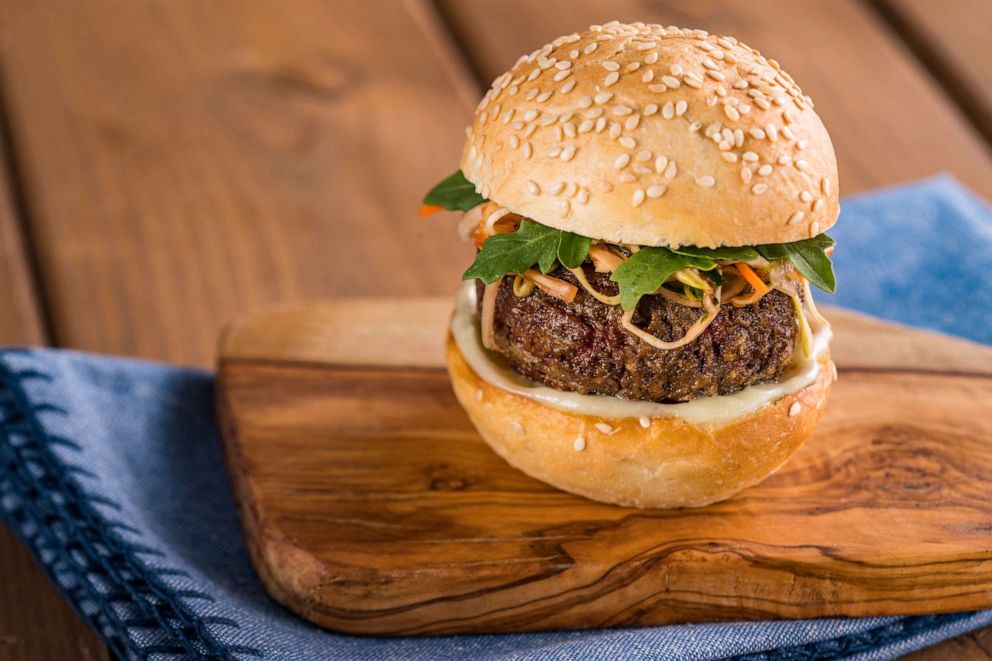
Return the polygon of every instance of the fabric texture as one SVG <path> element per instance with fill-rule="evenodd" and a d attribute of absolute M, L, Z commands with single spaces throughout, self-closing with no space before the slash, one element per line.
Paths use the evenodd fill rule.
<path fill-rule="evenodd" d="M 614 630 L 392 639 L 348 636 L 323 631 L 298 618 L 267 597 L 250 567 L 224 466 L 213 410 L 213 375 L 149 363 L 54 350 L 14 349 L 0 352 L 0 514 L 38 558 L 52 580 L 121 658 L 284 659 L 292 660 L 343 659 L 698 659 L 738 658 L 751 660 L 888 659 L 992 623 L 992 611 L 927 616 L 706 624 Z M 835 235 L 839 293 L 831 302 L 894 320 L 992 343 L 988 311 L 992 304 L 992 276 L 986 255 L 992 253 L 992 210 L 948 178 L 938 179 L 846 200 Z"/>

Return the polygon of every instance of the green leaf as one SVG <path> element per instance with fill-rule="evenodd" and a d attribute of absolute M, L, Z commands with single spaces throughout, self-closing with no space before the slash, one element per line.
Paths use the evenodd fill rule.
<path fill-rule="evenodd" d="M 462 172 L 458 170 L 438 184 L 427 193 L 423 200 L 423 204 L 437 205 L 449 210 L 456 210 L 467 211 L 487 200 L 476 192 L 475 185 L 468 181 Z"/>
<path fill-rule="evenodd" d="M 824 252 L 835 244 L 835 241 L 824 233 L 810 239 L 787 243 L 762 245 L 755 247 L 761 256 L 769 260 L 789 259 L 798 270 L 812 284 L 829 293 L 834 293 L 836 288 L 835 276 L 830 258 Z"/>
<path fill-rule="evenodd" d="M 690 246 L 682 246 L 682 247 L 670 249 L 674 252 L 684 255 L 707 258 L 716 261 L 722 261 L 745 262 L 750 261 L 758 257 L 758 253 L 754 248 L 748 247 L 721 247 L 713 249 Z"/>
<path fill-rule="evenodd" d="M 523 221 L 518 231 L 511 233 L 495 234 L 486 239 L 474 262 L 463 275 L 464 280 L 479 278 L 488 284 L 496 281 L 508 273 L 520 273 L 530 268 L 535 264 L 539 264 L 542 272 L 549 272 L 557 258 L 561 237 L 561 231 L 530 221 Z"/>
<path fill-rule="evenodd" d="M 557 258 L 566 268 L 577 268 L 584 262 L 588 254 L 592 239 L 568 232 L 562 230 L 557 251 Z"/>
<path fill-rule="evenodd" d="M 655 292 L 672 274 L 683 268 L 692 267 L 704 270 L 710 270 L 716 267 L 716 262 L 707 258 L 681 254 L 662 247 L 644 247 L 623 262 L 609 278 L 619 285 L 622 309 L 629 310 L 635 308 L 641 297 Z"/>

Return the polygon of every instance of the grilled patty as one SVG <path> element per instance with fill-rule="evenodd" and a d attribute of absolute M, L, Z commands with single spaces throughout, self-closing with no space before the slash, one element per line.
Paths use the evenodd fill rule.
<path fill-rule="evenodd" d="M 793 358 L 798 326 L 792 303 L 786 295 L 773 290 L 756 304 L 737 309 L 726 304 L 709 327 L 695 341 L 674 350 L 659 350 L 626 332 L 620 325 L 622 309 L 600 302 L 586 292 L 568 270 L 560 267 L 548 274 L 576 285 L 580 291 L 570 304 L 536 289 L 528 297 L 517 297 L 512 290 L 513 276 L 504 277 L 497 292 L 494 328 L 496 349 L 514 369 L 531 379 L 559 390 L 620 396 L 628 399 L 661 402 L 682 402 L 705 396 L 731 394 L 751 385 L 777 381 Z M 703 312 L 656 296 L 643 297 L 633 318 L 634 324 L 667 342 L 681 338 Z M 583 268 L 591 285 L 605 294 L 616 295 L 617 287 L 606 274 L 596 273 L 588 263 Z M 479 304 L 481 309 L 483 285 L 478 281 Z"/>

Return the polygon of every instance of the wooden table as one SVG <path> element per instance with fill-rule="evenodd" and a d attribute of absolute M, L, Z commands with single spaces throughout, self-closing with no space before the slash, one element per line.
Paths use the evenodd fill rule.
<path fill-rule="evenodd" d="M 992 4 L 984 0 L 791 0 L 657 0 L 443 0 L 323 1 L 197 0 L 2 0 L 0 18 L 0 342 L 50 345 L 210 366 L 218 331 L 227 319 L 274 302 L 346 295 L 410 295 L 452 292 L 470 258 L 444 221 L 419 221 L 413 213 L 423 190 L 456 167 L 465 125 L 484 86 L 517 58 L 555 36 L 615 18 L 691 26 L 735 35 L 781 61 L 815 100 L 837 149 L 845 194 L 949 171 L 987 199 L 992 197 L 992 44 Z M 0 526 L 0 659 L 103 659 L 108 653 L 56 593 L 9 531 Z M 945 643 L 912 658 L 991 659 L 992 628 Z"/>

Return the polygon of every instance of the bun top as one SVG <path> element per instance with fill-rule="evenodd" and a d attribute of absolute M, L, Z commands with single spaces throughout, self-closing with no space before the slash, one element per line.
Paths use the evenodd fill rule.
<path fill-rule="evenodd" d="M 478 106 L 462 156 L 461 169 L 481 195 L 539 223 L 610 242 L 649 245 L 717 247 L 778 243 L 811 238 L 834 225 L 839 211 L 836 161 L 832 144 L 812 102 L 778 64 L 731 37 L 718 37 L 699 30 L 615 22 L 559 38 L 519 60 L 511 70 L 498 77 Z"/>

